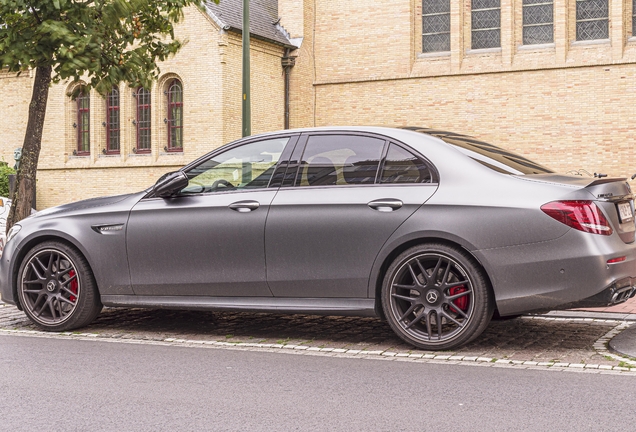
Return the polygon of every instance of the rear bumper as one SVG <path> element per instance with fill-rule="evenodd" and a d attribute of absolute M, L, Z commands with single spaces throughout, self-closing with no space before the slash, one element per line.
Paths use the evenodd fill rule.
<path fill-rule="evenodd" d="M 551 241 L 501 248 L 473 251 L 476 257 L 486 269 L 491 281 L 498 310 L 501 315 L 508 315 L 578 307 L 596 307 L 612 305 L 625 301 L 633 294 L 632 288 L 636 283 L 636 243 L 625 244 L 616 233 L 611 236 L 603 236 L 571 230 L 559 238 Z M 623 261 L 613 262 L 609 260 L 625 257 Z"/>
<path fill-rule="evenodd" d="M 561 305 L 558 309 L 582 308 L 597 307 L 603 307 L 610 306 L 622 303 L 626 301 L 630 298 L 636 295 L 636 278 L 624 278 L 614 283 L 602 291 L 595 295 L 579 301 L 568 304 Z"/>

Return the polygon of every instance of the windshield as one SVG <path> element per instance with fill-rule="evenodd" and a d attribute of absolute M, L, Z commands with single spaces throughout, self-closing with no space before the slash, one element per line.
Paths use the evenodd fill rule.
<path fill-rule="evenodd" d="M 554 173 L 554 171 L 522 156 L 488 143 L 477 140 L 471 137 L 444 131 L 435 130 L 423 128 L 413 129 L 414 130 L 436 136 L 484 166 L 501 173 L 518 175 Z"/>

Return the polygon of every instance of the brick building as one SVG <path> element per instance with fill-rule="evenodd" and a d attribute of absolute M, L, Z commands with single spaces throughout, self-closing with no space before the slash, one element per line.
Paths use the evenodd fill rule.
<path fill-rule="evenodd" d="M 633 0 L 405 0 L 369 1 L 305 0 L 303 13 L 285 14 L 290 5 L 303 2 L 290 0 L 279 0 L 283 25 L 293 38 L 304 37 L 292 75 L 291 126 L 356 124 L 423 125 L 470 134 L 518 152 L 563 172 L 574 170 L 600 171 L 615 175 L 630 175 L 636 171 L 635 131 L 633 125 L 636 107 L 632 100 L 636 86 L 636 20 Z"/>
<path fill-rule="evenodd" d="M 77 84 L 67 82 L 51 85 L 38 171 L 37 209 L 95 196 L 138 191 L 152 185 L 161 174 L 175 170 L 203 154 L 241 136 L 241 79 L 242 45 L 240 0 L 225 0 L 218 5 L 211 2 L 204 11 L 194 8 L 187 9 L 183 20 L 175 29 L 176 38 L 187 42 L 176 56 L 160 64 L 161 75 L 151 89 L 136 89 L 123 82 L 105 98 L 94 92 L 80 96 L 75 102 L 68 96 Z M 280 60 L 288 49 L 294 48 L 281 27 L 277 24 L 276 1 L 254 0 L 252 10 L 251 72 L 252 90 L 252 133 L 284 128 L 284 82 Z M 13 166 L 13 150 L 23 145 L 34 74 L 26 72 L 19 76 L 0 73 L 1 117 L 5 126 L 0 143 L 0 155 Z"/>
<path fill-rule="evenodd" d="M 281 129 L 285 124 L 285 87 L 283 57 L 294 56 L 289 85 L 289 122 L 291 127 L 356 124 L 391 125 L 422 125 L 470 134 L 518 152 L 562 172 L 576 170 L 599 171 L 613 175 L 630 175 L 636 171 L 636 151 L 632 148 L 636 133 L 631 126 L 636 107 L 631 98 L 636 87 L 635 0 L 277 0 L 252 0 L 252 133 Z M 76 152 L 80 145 L 78 104 L 68 99 L 69 83 L 52 87 L 39 170 L 38 208 L 92 196 L 138 190 L 152 184 L 161 173 L 178 168 L 193 158 L 240 136 L 241 0 L 222 0 L 220 5 L 210 4 L 206 11 L 188 10 L 176 36 L 190 40 L 178 55 L 161 65 L 162 75 L 148 95 L 151 102 L 149 139 L 139 127 L 139 91 L 122 84 L 119 89 L 120 132 L 119 152 L 109 151 L 108 104 L 99 95 L 89 95 L 88 152 Z M 0 90 L 5 101 L 0 107 L 5 126 L 0 154 L 11 162 L 13 149 L 22 145 L 32 78 L 26 73 L 20 78 L 0 76 Z M 179 109 L 179 93 L 169 91 L 175 83 L 180 84 L 183 104 Z M 174 113 L 182 112 L 183 128 L 175 128 Z"/>

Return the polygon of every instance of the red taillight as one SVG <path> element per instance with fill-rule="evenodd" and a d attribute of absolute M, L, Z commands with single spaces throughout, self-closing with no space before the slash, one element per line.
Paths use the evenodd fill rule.
<path fill-rule="evenodd" d="M 612 264 L 626 261 L 626 256 L 622 256 L 622 257 L 615 258 L 607 260 L 607 264 Z"/>
<path fill-rule="evenodd" d="M 606 235 L 611 235 L 613 231 L 607 220 L 600 209 L 594 202 L 585 200 L 578 200 L 576 201 L 554 201 L 541 206 L 541 210 L 549 216 L 562 223 L 581 231 L 595 234 Z"/>

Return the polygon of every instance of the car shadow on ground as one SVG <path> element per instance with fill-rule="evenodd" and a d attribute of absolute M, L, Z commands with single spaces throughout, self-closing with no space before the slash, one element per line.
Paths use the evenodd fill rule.
<path fill-rule="evenodd" d="M 385 322 L 377 318 L 250 313 L 159 310 L 139 309 L 109 309 L 104 310 L 95 322 L 84 330 L 114 337 L 139 338 L 155 340 L 170 338 L 275 344 L 287 344 L 367 350 L 389 350 L 399 352 L 430 352 L 418 350 L 399 339 Z M 463 347 L 446 353 L 487 357 L 544 361 L 585 362 L 595 361 L 601 364 L 604 359 L 596 353 L 592 345 L 616 325 L 615 323 L 573 320 L 550 320 L 522 317 L 508 320 L 492 321 L 483 334 L 474 341 Z"/>
<path fill-rule="evenodd" d="M 376 318 L 303 315 L 282 315 L 278 314 L 140 309 L 105 308 L 92 324 L 76 331 L 96 334 L 100 337 L 160 341 L 170 338 L 203 341 L 220 341 L 233 343 L 286 344 L 325 348 L 337 348 L 373 351 L 389 351 L 399 353 L 435 353 L 417 349 L 399 339 L 385 322 Z M 605 357 L 592 348 L 596 341 L 617 326 L 618 322 L 548 319 L 520 317 L 513 319 L 492 321 L 484 333 L 471 343 L 452 351 L 434 352 L 441 354 L 543 362 L 586 363 L 616 365 L 618 360 Z M 6 305 L 0 308 L 0 329 L 38 330 L 16 307 Z"/>

